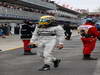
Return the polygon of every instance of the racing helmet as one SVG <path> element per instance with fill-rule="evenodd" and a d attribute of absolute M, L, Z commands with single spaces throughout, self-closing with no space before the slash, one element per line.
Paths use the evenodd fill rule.
<path fill-rule="evenodd" d="M 40 17 L 39 24 L 39 26 L 46 27 L 48 27 L 51 23 L 55 22 L 55 18 L 56 17 L 52 16 L 46 15 L 48 16 L 44 16 Z"/>
<path fill-rule="evenodd" d="M 93 18 L 86 18 L 86 22 L 90 22 L 94 24 L 95 24 L 96 20 Z"/>

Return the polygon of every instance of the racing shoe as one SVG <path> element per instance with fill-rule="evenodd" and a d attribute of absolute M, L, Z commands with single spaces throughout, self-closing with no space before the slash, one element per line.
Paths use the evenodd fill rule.
<path fill-rule="evenodd" d="M 98 58 L 88 57 L 90 58 L 83 58 L 83 60 L 98 60 Z"/>
<path fill-rule="evenodd" d="M 85 56 L 84 54 L 83 60 L 99 60 L 96 58 L 94 58 L 89 55 L 91 54 L 86 54 Z"/>
<path fill-rule="evenodd" d="M 46 71 L 50 70 L 50 65 L 46 64 L 41 68 L 40 67 L 39 71 Z"/>
<path fill-rule="evenodd" d="M 54 68 L 56 68 L 60 65 L 58 64 L 62 61 L 59 59 L 57 59 L 53 61 L 54 65 Z"/>

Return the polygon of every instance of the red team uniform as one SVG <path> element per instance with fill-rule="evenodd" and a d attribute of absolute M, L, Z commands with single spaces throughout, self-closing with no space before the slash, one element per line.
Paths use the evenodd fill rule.
<path fill-rule="evenodd" d="M 92 51 L 94 50 L 97 38 L 98 37 L 100 36 L 100 32 L 98 32 L 96 27 L 95 26 L 94 21 L 93 23 L 92 19 L 87 19 L 86 23 L 82 25 L 81 24 L 78 28 L 79 32 L 82 37 L 81 38 L 83 45 L 83 55 L 84 53 L 83 59 L 86 60 L 97 60 L 97 58 L 94 58 L 90 57 Z"/>

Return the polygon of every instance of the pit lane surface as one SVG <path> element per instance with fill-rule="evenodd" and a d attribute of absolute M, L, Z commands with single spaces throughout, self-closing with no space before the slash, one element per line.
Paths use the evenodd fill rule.
<path fill-rule="evenodd" d="M 36 55 L 24 56 L 23 53 L 23 49 L 21 48 L 9 51 L 0 52 L 0 75 L 100 75 L 100 46 L 100 41 L 97 41 L 97 46 L 95 50 L 92 54 L 92 56 L 98 57 L 99 59 L 99 60 L 95 61 L 94 60 L 92 61 L 86 61 L 82 60 L 82 44 L 79 38 L 79 36 L 74 36 L 76 37 L 72 37 L 72 40 L 65 40 L 65 47 L 61 50 L 59 50 L 55 49 L 53 54 L 57 56 L 57 57 L 62 59 L 61 64 L 60 62 L 59 68 L 54 69 L 52 64 L 51 66 L 51 70 L 50 71 L 46 71 L 42 72 L 37 70 L 43 66 L 43 62 L 40 57 Z M 35 52 L 40 48 L 36 48 L 31 51 L 34 52 Z"/>

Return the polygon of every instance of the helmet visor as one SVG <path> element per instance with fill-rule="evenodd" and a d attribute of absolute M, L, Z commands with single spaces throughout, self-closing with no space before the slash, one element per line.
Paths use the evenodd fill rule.
<path fill-rule="evenodd" d="M 46 19 L 40 19 L 39 24 L 49 24 L 50 20 Z"/>

